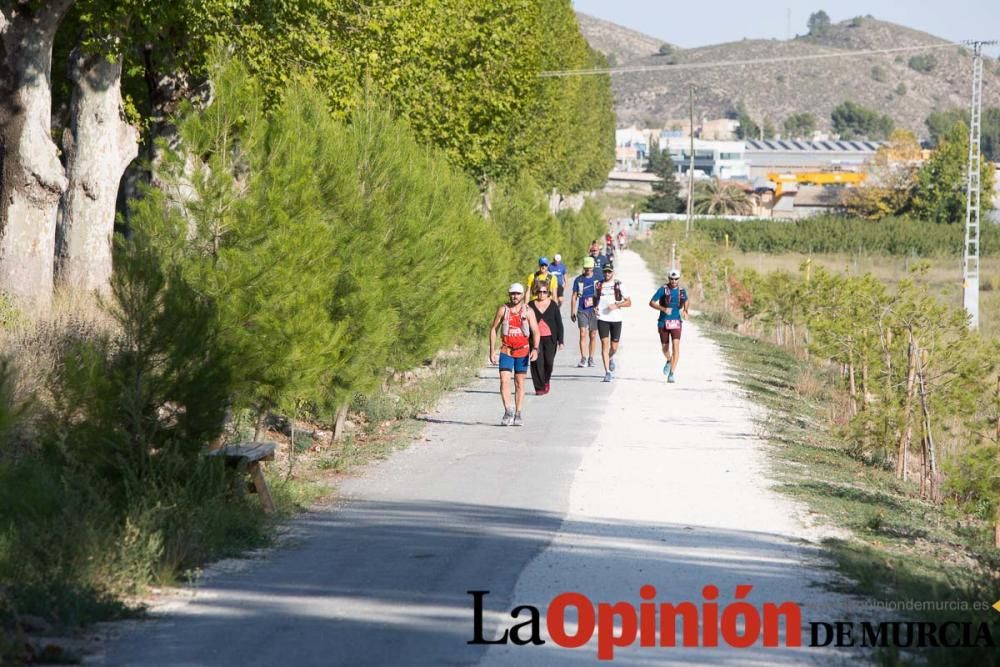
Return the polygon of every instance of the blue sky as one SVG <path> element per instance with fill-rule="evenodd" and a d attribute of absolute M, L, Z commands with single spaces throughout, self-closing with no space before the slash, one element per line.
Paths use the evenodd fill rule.
<path fill-rule="evenodd" d="M 949 0 L 945 2 L 926 3 L 909 0 L 841 0 L 834 2 L 785 0 L 781 3 L 756 0 L 712 0 L 708 2 L 684 2 L 677 0 L 572 0 L 576 9 L 593 16 L 614 22 L 683 47 L 692 47 L 751 38 L 785 38 L 789 8 L 791 12 L 791 34 L 805 34 L 807 17 L 813 12 L 823 8 L 835 23 L 855 16 L 872 14 L 875 18 L 897 23 L 955 41 L 967 39 L 1000 39 L 1000 0 Z M 986 51 L 992 55 L 1000 54 L 1000 48 L 993 46 Z"/>

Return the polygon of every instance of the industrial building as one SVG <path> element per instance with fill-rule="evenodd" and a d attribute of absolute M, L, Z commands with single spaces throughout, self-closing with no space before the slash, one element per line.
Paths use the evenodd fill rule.
<path fill-rule="evenodd" d="M 795 173 L 805 172 L 863 171 L 865 165 L 884 142 L 835 140 L 818 141 L 767 140 L 747 140 L 745 144 L 744 158 L 746 162 L 751 180 L 765 176 L 770 172 Z"/>
<path fill-rule="evenodd" d="M 714 141 L 694 139 L 694 168 L 696 172 L 701 172 L 706 176 L 735 180 L 749 180 L 748 168 L 744 155 L 745 146 L 743 141 Z M 659 143 L 660 150 L 667 150 L 679 173 L 686 174 L 690 165 L 690 155 L 691 139 L 661 135 Z"/>

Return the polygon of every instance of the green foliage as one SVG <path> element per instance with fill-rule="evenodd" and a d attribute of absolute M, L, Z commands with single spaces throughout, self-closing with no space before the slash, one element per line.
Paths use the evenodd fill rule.
<path fill-rule="evenodd" d="M 442 149 L 450 161 L 482 185 L 527 168 L 544 187 L 570 192 L 599 188 L 613 164 L 613 101 L 608 76 L 540 79 L 538 73 L 547 69 L 579 69 L 607 66 L 603 57 L 590 49 L 581 35 L 571 5 L 563 0 L 445 0 L 438 2 L 401 4 L 391 0 L 373 0 L 360 6 L 351 0 L 290 0 L 278 3 L 197 2 L 184 0 L 166 6 L 146 0 L 110 3 L 105 0 L 79 2 L 57 38 L 56 58 L 59 63 L 80 40 L 91 51 L 124 56 L 123 86 L 128 108 L 137 110 L 144 122 L 161 121 L 208 76 L 214 50 L 220 46 L 239 56 L 259 84 L 264 109 L 276 109 L 291 80 L 303 75 L 313 78 L 332 112 L 342 118 L 364 102 L 366 81 L 379 86 L 422 143 Z M 56 82 L 64 99 L 68 87 Z"/>
<path fill-rule="evenodd" d="M 937 148 L 929 160 L 919 169 L 913 203 L 914 214 L 923 219 L 940 223 L 964 223 L 966 207 L 966 188 L 964 176 L 968 159 L 968 128 L 962 121 L 951 127 L 947 134 L 940 138 Z M 993 166 L 981 159 L 980 178 L 981 192 L 988 195 L 981 197 L 981 216 L 992 207 L 992 198 L 987 194 L 993 191 Z"/>
<path fill-rule="evenodd" d="M 870 72 L 870 76 L 874 81 L 879 82 L 886 82 L 887 76 L 885 70 L 880 66 L 876 65 L 871 68 Z"/>
<path fill-rule="evenodd" d="M 894 122 L 889 116 L 879 114 L 875 111 L 851 101 L 846 101 L 833 109 L 831 116 L 833 131 L 848 140 L 860 138 L 879 140 L 887 138 L 893 130 Z"/>
<path fill-rule="evenodd" d="M 918 262 L 911 269 L 911 275 L 890 288 L 869 273 L 861 276 L 839 275 L 804 263 L 798 275 L 779 270 L 765 274 L 748 269 L 738 271 L 703 235 L 700 221 L 699 232 L 684 240 L 678 225 L 657 226 L 651 242 L 654 257 L 665 257 L 670 243 L 680 241 L 682 263 L 691 288 L 704 293 L 703 303 L 747 332 L 795 349 L 806 348 L 812 357 L 836 370 L 844 401 L 839 414 L 831 413 L 839 423 L 837 430 L 852 456 L 871 465 L 894 469 L 898 478 L 924 477 L 920 485 L 921 496 L 939 501 L 949 488 L 956 498 L 991 518 L 999 507 L 997 491 L 996 427 L 999 407 L 997 394 L 998 344 L 969 329 L 965 310 L 939 300 L 921 275 L 923 268 Z M 946 486 L 940 485 L 940 473 L 945 467 L 957 477 Z"/>
<path fill-rule="evenodd" d="M 500 236 L 510 244 L 506 261 L 503 254 L 496 258 L 498 271 L 493 275 L 500 277 L 506 275 L 522 281 L 521 269 L 526 272 L 535 268 L 538 257 L 543 254 L 554 255 L 562 241 L 561 227 L 558 221 L 550 212 L 543 192 L 529 176 L 523 176 L 515 180 L 504 181 L 496 187 L 492 203 L 491 218 Z M 507 269 L 508 273 L 504 274 L 502 269 Z"/>
<path fill-rule="evenodd" d="M 741 102 L 737 109 L 737 119 L 739 123 L 736 132 L 738 139 L 757 139 L 762 138 L 762 128 L 754 121 Z"/>
<path fill-rule="evenodd" d="M 669 56 L 675 54 L 676 49 L 672 44 L 665 43 L 660 46 L 658 50 L 657 55 L 664 56 Z"/>
<path fill-rule="evenodd" d="M 824 10 L 820 10 L 809 15 L 807 23 L 808 31 L 809 36 L 816 37 L 823 37 L 829 33 L 831 25 L 831 21 L 829 16 Z"/>
<path fill-rule="evenodd" d="M 816 129 L 816 119 L 814 115 L 808 112 L 803 112 L 799 113 L 793 113 L 786 118 L 783 124 L 783 128 L 786 136 L 790 138 L 810 138 Z"/>
<path fill-rule="evenodd" d="M 908 90 L 904 82 L 900 82 L 895 90 L 896 95 L 901 97 L 906 95 Z"/>
<path fill-rule="evenodd" d="M 524 111 L 528 125 L 521 140 L 526 146 L 524 169 L 546 192 L 553 188 L 565 193 L 596 189 L 603 185 L 613 165 L 613 130 L 615 123 L 610 82 L 608 75 L 578 76 L 539 79 L 528 108 Z M 558 0 L 546 0 L 540 3 L 540 68 L 545 71 L 575 69 L 606 68 L 607 63 L 603 56 L 590 48 L 580 32 L 575 16 L 568 3 Z"/>
<path fill-rule="evenodd" d="M 921 73 L 929 73 L 934 70 L 937 65 L 937 60 L 933 54 L 919 54 L 911 57 L 907 63 L 910 68 Z"/>
<path fill-rule="evenodd" d="M 209 108 L 190 112 L 178 125 L 184 144 L 200 157 L 190 178 L 175 169 L 173 190 L 189 179 L 193 186 L 193 197 L 177 203 L 189 223 L 157 238 L 158 250 L 174 259 L 194 290 L 219 306 L 215 326 L 232 357 L 233 405 L 262 413 L 276 409 L 292 414 L 305 404 L 327 411 L 349 403 L 355 393 L 371 391 L 381 383 L 389 368 L 410 368 L 454 342 L 487 315 L 484 299 L 473 299 L 474 307 L 454 308 L 473 285 L 490 293 L 494 268 L 512 260 L 497 231 L 475 212 L 477 191 L 472 181 L 451 167 L 440 152 L 420 146 L 407 122 L 392 118 L 391 103 L 375 95 L 350 113 L 347 124 L 332 118 L 313 80 L 292 81 L 271 114 L 263 116 L 254 80 L 238 63 L 213 69 L 216 96 Z M 540 190 L 525 194 L 535 208 L 547 214 Z M 558 241 L 559 226 L 550 217 L 551 245 Z M 178 153 L 171 164 L 185 165 Z"/>
<path fill-rule="evenodd" d="M 697 228 L 715 242 L 721 243 L 727 235 L 731 244 L 741 250 L 773 253 L 790 252 L 813 253 L 847 253 L 862 252 L 889 255 L 915 255 L 925 257 L 952 255 L 960 251 L 965 234 L 959 226 L 936 225 L 907 218 L 887 218 L 875 223 L 863 219 L 831 216 L 817 216 L 795 221 L 767 221 L 761 220 L 735 221 L 707 219 L 698 221 Z M 980 248 L 983 255 L 991 255 L 1000 252 L 1000 228 L 985 224 L 981 230 Z"/>
<path fill-rule="evenodd" d="M 646 201 L 646 209 L 652 212 L 664 212 L 673 213 L 680 210 L 682 203 L 679 196 L 680 186 L 675 177 L 676 171 L 668 149 L 662 149 L 655 145 L 650 148 L 650 157 L 647 171 L 658 175 L 663 180 L 652 183 L 653 195 Z"/>
<path fill-rule="evenodd" d="M 981 117 L 981 150 L 986 159 L 995 162 L 1000 162 L 1000 107 L 990 107 L 983 109 Z M 969 124 L 969 112 L 965 109 L 954 108 L 944 111 L 935 111 L 928 115 L 925 124 L 928 129 L 932 146 L 936 147 L 941 140 L 959 123 Z"/>
<path fill-rule="evenodd" d="M 693 208 L 695 213 L 707 215 L 749 215 L 752 211 L 752 202 L 748 193 L 738 185 L 731 183 L 724 183 L 715 178 L 707 181 L 696 183 L 693 198 Z"/>

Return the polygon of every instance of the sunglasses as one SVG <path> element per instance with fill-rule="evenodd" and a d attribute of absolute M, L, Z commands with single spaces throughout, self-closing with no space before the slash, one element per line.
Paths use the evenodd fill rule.
<path fill-rule="evenodd" d="M 539 290 L 538 289 L 537 294 L 549 294 L 549 291 L 545 290 Z"/>

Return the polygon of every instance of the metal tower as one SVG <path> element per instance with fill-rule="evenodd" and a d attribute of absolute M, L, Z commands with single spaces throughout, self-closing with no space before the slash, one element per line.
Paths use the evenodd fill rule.
<path fill-rule="evenodd" d="M 981 196 L 980 187 L 981 166 L 980 160 L 981 112 L 982 84 L 982 46 L 997 43 L 993 41 L 971 41 L 967 43 L 974 48 L 973 67 L 973 84 L 970 119 L 967 182 L 967 201 L 965 225 L 964 269 L 963 280 L 963 304 L 970 318 L 970 327 L 977 330 L 979 323 L 979 280 L 980 200 Z"/>

